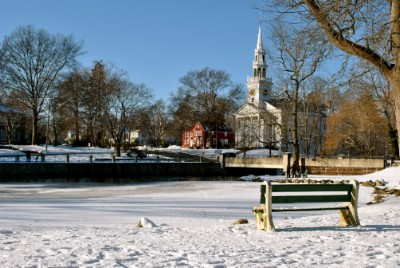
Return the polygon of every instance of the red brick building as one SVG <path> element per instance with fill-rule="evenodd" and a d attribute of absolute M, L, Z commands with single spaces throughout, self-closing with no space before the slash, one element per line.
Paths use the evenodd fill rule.
<path fill-rule="evenodd" d="M 196 124 L 190 128 L 184 131 L 182 135 L 182 147 L 185 148 L 194 148 L 192 147 L 201 148 L 205 148 L 206 136 L 206 132 L 202 125 L 198 123 Z"/>
<path fill-rule="evenodd" d="M 199 149 L 210 148 L 210 138 L 209 140 L 210 132 L 207 128 L 204 128 L 201 123 L 198 123 L 183 132 L 182 137 L 182 148 L 197 148 Z M 225 148 L 234 146 L 234 134 L 231 128 L 224 125 L 216 125 L 213 127 L 211 127 L 211 132 L 212 148 Z"/>

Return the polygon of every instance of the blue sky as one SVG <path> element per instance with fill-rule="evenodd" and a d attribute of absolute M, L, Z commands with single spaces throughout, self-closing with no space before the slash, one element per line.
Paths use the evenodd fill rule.
<path fill-rule="evenodd" d="M 79 59 L 84 66 L 90 67 L 94 61 L 102 60 L 128 72 L 130 80 L 136 83 L 144 83 L 153 90 L 155 99 L 168 100 L 170 92 L 175 91 L 179 85 L 179 78 L 191 70 L 199 70 L 206 67 L 225 71 L 230 74 L 233 82 L 245 84 L 248 75 L 250 75 L 254 50 L 256 45 L 260 13 L 253 6 L 262 6 L 263 0 L 113 0 L 70 0 L 66 1 L 56 0 L 0 0 L 0 41 L 19 26 L 31 24 L 39 28 L 43 28 L 52 33 L 71 34 L 78 40 L 83 40 L 86 54 Z M 264 23 L 264 46 L 268 43 L 268 31 Z"/>

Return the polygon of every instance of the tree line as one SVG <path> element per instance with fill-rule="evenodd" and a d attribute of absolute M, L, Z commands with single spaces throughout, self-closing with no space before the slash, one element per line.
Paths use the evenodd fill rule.
<path fill-rule="evenodd" d="M 227 72 L 206 67 L 200 70 L 190 71 L 179 79 L 180 85 L 171 95 L 168 104 L 163 100 L 153 100 L 152 90 L 144 84 L 130 81 L 125 71 L 98 60 L 88 67 L 81 66 L 77 60 L 83 53 L 83 43 L 75 40 L 73 36 L 55 35 L 29 25 L 17 29 L 2 40 L 0 51 L 0 101 L 19 113 L 2 113 L 10 142 L 13 131 L 22 123 L 27 125 L 26 142 L 33 144 L 44 143 L 55 144 L 64 143 L 68 131 L 74 134 L 69 142 L 76 145 L 115 146 L 118 154 L 123 147 L 134 145 L 135 141 L 127 138 L 127 131 L 140 130 L 145 143 L 160 146 L 171 144 L 180 144 L 182 131 L 199 121 L 209 130 L 216 124 L 226 124 L 234 128 L 233 113 L 245 102 L 245 91 L 243 85 L 233 83 Z M 318 22 L 307 9 L 298 10 L 296 19 L 285 20 L 289 13 L 275 8 L 272 12 L 277 15 L 272 33 L 273 43 L 269 57 L 277 67 L 274 74 L 274 99 L 283 103 L 285 114 L 282 126 L 282 149 L 294 152 L 295 156 L 333 155 L 343 153 L 353 156 L 377 156 L 398 155 L 396 109 L 393 82 L 378 68 L 371 68 L 370 64 L 345 57 L 343 63 L 352 62 L 352 70 L 348 66 L 329 76 L 320 76 L 320 71 L 324 62 L 338 56 L 337 50 Z M 296 3 L 308 8 L 307 1 L 286 1 L 277 6 L 281 8 L 288 7 L 297 11 Z M 312 114 L 324 114 L 325 120 L 316 120 Z M 358 11 L 359 6 L 351 6 L 353 12 Z M 272 9 L 267 7 L 264 11 L 270 13 Z M 20 121 L 21 113 L 26 121 Z"/>
<path fill-rule="evenodd" d="M 169 143 L 180 143 L 181 132 L 195 122 L 200 121 L 206 124 L 223 123 L 238 106 L 239 97 L 242 92 L 241 87 L 232 83 L 230 77 L 226 72 L 207 68 L 197 71 L 190 71 L 180 79 L 181 85 L 171 96 L 171 104 L 167 105 L 164 100 L 153 101 L 152 90 L 142 83 L 135 83 L 129 80 L 126 72 L 101 61 L 95 61 L 91 67 L 80 66 L 78 60 L 83 48 L 82 42 L 77 42 L 73 37 L 50 33 L 42 29 L 29 25 L 18 28 L 2 40 L 0 52 L 0 76 L 1 102 L 14 109 L 12 113 L 2 113 L 3 121 L 8 133 L 8 140 L 11 144 L 13 132 L 24 123 L 27 130 L 26 143 L 37 144 L 41 143 L 58 144 L 64 142 L 68 131 L 73 134 L 69 142 L 75 145 L 115 146 L 119 155 L 123 146 L 129 146 L 136 141 L 129 139 L 129 133 L 133 130 L 139 130 L 146 144 L 160 146 Z"/>

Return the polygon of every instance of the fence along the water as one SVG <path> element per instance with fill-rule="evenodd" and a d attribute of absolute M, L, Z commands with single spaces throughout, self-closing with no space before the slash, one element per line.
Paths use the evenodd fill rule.
<path fill-rule="evenodd" d="M 94 152 L 90 153 L 86 152 L 76 152 L 72 153 L 58 152 L 50 152 L 44 153 L 30 152 L 30 153 L 18 151 L 13 151 L 9 152 L 0 154 L 0 162 L 68 162 L 66 163 L 72 162 L 76 163 L 83 162 L 136 162 L 134 163 L 143 162 L 202 162 L 202 157 L 200 156 L 197 158 L 190 157 L 186 157 L 181 155 L 177 155 L 176 157 L 168 157 L 149 154 L 145 157 L 141 158 L 135 155 L 131 157 L 124 156 L 120 157 L 116 157 L 114 153 Z"/>

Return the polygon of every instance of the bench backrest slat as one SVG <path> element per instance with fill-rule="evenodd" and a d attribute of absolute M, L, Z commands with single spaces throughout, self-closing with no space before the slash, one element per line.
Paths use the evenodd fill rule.
<path fill-rule="evenodd" d="M 272 193 L 297 192 L 344 192 L 339 195 L 335 193 L 336 194 L 318 195 L 303 195 L 281 196 L 272 196 L 272 203 L 281 203 L 322 202 L 349 202 L 351 199 L 351 191 L 353 186 L 350 184 L 272 184 Z M 266 185 L 261 185 L 261 190 L 260 203 L 265 205 L 265 199 Z"/>
<path fill-rule="evenodd" d="M 335 202 L 350 202 L 351 200 L 351 196 L 347 195 L 294 195 L 292 196 L 272 196 L 272 203 L 316 203 Z"/>
<path fill-rule="evenodd" d="M 278 184 L 272 186 L 272 192 L 300 192 L 307 191 L 305 192 L 314 191 L 322 192 L 329 191 L 351 191 L 353 185 L 349 184 Z M 265 185 L 262 186 L 265 187 Z"/>

